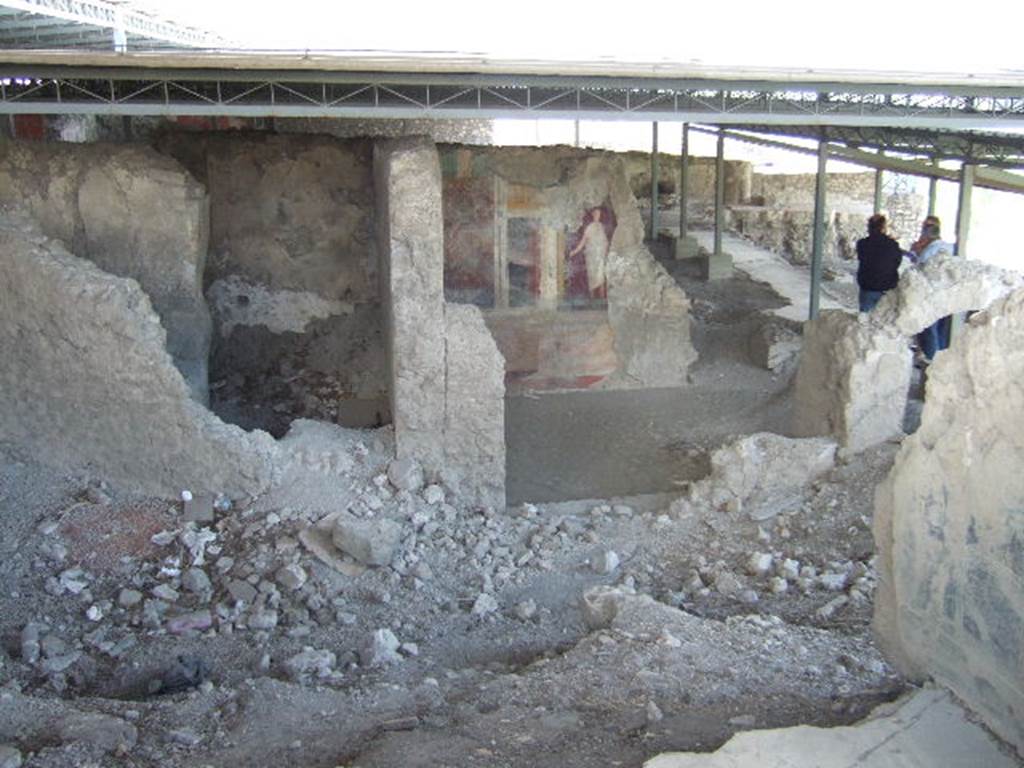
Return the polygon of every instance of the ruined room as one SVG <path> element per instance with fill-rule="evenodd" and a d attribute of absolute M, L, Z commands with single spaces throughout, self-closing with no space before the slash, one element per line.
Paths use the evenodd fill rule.
<path fill-rule="evenodd" d="M 1024 274 L 985 259 L 988 201 L 1024 202 L 1023 78 L 828 74 L 724 72 L 696 64 L 658 69 L 597 62 L 468 62 L 457 57 L 259 53 L 123 3 L 96 3 L 113 21 L 34 3 L 0 2 L 0 753 L 0 768 L 95 766 L 789 766 L 1021 766 L 1024 753 L 1024 540 L 1021 420 L 1024 397 Z M 857 243 L 878 211 L 899 244 L 912 243 L 925 216 L 941 212 L 947 253 L 900 269 L 898 283 L 871 312 L 858 312 Z M 502 119 L 575 122 L 575 135 L 554 142 L 501 140 Z M 641 124 L 647 148 L 611 148 L 580 136 L 584 122 Z M 950 315 L 951 344 L 922 363 L 917 335 Z M 765 170 L 758 151 L 796 158 L 816 172 Z"/>

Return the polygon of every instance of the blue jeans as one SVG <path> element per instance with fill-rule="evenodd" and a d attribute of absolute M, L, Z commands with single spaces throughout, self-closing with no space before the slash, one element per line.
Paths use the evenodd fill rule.
<path fill-rule="evenodd" d="M 918 334 L 917 338 L 923 353 L 928 360 L 932 360 L 936 352 L 944 347 L 941 346 L 942 336 L 940 327 L 943 321 L 941 319 L 925 329 Z"/>
<path fill-rule="evenodd" d="M 885 293 L 882 291 L 874 291 L 861 289 L 859 293 L 859 306 L 860 312 L 870 312 L 880 300 Z"/>

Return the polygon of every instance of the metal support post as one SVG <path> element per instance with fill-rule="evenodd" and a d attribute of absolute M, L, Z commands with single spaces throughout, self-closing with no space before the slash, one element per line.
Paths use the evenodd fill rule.
<path fill-rule="evenodd" d="M 683 123 L 682 128 L 680 171 L 680 186 L 678 192 L 678 196 L 680 208 L 679 231 L 679 241 L 683 241 L 688 236 L 688 185 L 689 169 L 688 146 L 689 124 Z"/>
<path fill-rule="evenodd" d="M 874 193 L 873 212 L 877 214 L 882 211 L 883 203 L 883 174 L 885 172 L 881 169 L 876 169 L 874 183 Z M 879 149 L 878 154 L 883 155 L 883 151 Z"/>
<path fill-rule="evenodd" d="M 937 186 L 938 178 L 932 175 L 929 179 L 928 209 L 927 216 L 934 216 L 936 211 L 937 203 Z M 933 158 L 932 165 L 938 167 L 939 163 L 938 160 Z"/>
<path fill-rule="evenodd" d="M 826 170 L 828 154 L 827 143 L 819 140 L 817 171 L 815 187 L 815 199 L 812 250 L 809 319 L 817 318 L 819 310 L 825 228 L 826 182 Z"/>
<path fill-rule="evenodd" d="M 956 228 L 956 238 L 955 251 L 956 255 L 966 258 L 970 223 L 972 197 L 975 174 L 975 165 L 964 162 L 961 167 L 960 174 Z"/>
<path fill-rule="evenodd" d="M 580 122 L 578 118 L 574 122 L 574 146 L 578 148 L 580 147 Z"/>
<path fill-rule="evenodd" d="M 724 132 L 720 129 L 718 134 L 716 158 L 715 189 L 714 236 L 714 256 L 719 256 L 723 253 L 722 246 L 722 238 L 724 223 L 724 191 L 725 187 L 724 170 Z"/>
<path fill-rule="evenodd" d="M 653 242 L 657 240 L 658 232 L 658 193 L 659 171 L 658 144 L 658 124 L 656 120 L 652 125 L 651 179 L 651 197 L 650 230 L 649 239 Z"/>

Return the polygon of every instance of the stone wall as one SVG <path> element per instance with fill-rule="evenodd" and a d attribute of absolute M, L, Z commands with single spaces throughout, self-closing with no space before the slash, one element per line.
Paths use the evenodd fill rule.
<path fill-rule="evenodd" d="M 207 363 L 210 341 L 210 317 L 202 293 L 202 277 L 206 261 L 209 226 L 208 200 L 204 188 L 175 162 L 143 147 L 33 143 L 0 143 L 0 204 L 24 206 L 48 236 L 59 239 L 76 255 L 89 259 L 111 273 L 136 279 L 151 299 L 167 332 L 168 350 L 200 403 L 207 400 Z"/>
<path fill-rule="evenodd" d="M 817 319 L 806 322 L 794 397 L 794 433 L 800 436 L 831 435 L 851 451 L 858 451 L 902 434 L 902 420 L 910 378 L 911 358 L 908 345 L 911 337 L 944 316 L 982 309 L 1024 284 L 1024 275 L 951 256 L 939 256 L 919 268 L 910 268 L 903 271 L 897 288 L 887 293 L 872 312 L 855 315 L 836 310 L 822 312 Z"/>
<path fill-rule="evenodd" d="M 891 473 L 877 491 L 874 527 L 880 565 L 880 583 L 876 598 L 875 629 L 885 650 L 909 675 L 933 678 L 950 688 L 998 734 L 1024 752 L 1024 513 L 1024 437 L 1024 291 L 1018 290 L 973 318 L 962 337 L 937 357 L 929 370 L 928 393 L 920 429 L 904 442 Z"/>
<path fill-rule="evenodd" d="M 753 175 L 751 186 L 751 195 L 767 207 L 794 210 L 814 210 L 816 174 L 757 174 Z M 826 198 L 830 207 L 836 210 L 862 213 L 869 216 L 872 212 L 875 172 L 870 171 L 855 173 L 828 173 L 826 181 Z"/>
<path fill-rule="evenodd" d="M 465 502 L 501 509 L 505 507 L 504 362 L 477 308 L 444 303 L 444 244 L 440 164 L 437 149 L 427 138 L 411 138 L 379 143 L 374 158 L 387 346 L 391 377 L 390 387 L 397 459 L 420 462 L 429 480 L 439 479 Z"/>
<path fill-rule="evenodd" d="M 87 466 L 105 478 L 124 483 L 138 491 L 175 496 L 183 489 L 236 496 L 263 491 L 273 480 L 276 445 L 266 433 L 248 433 L 220 421 L 189 396 L 188 385 L 166 351 L 166 331 L 138 282 L 106 273 L 91 262 L 72 256 L 60 242 L 43 236 L 29 219 L 7 214 L 0 217 L 0 354 L 0 435 L 30 452 L 38 461 L 55 466 Z"/>
<path fill-rule="evenodd" d="M 374 157 L 378 220 L 378 236 L 382 270 L 382 286 L 385 299 L 385 330 L 390 377 L 389 388 L 398 459 L 417 459 L 429 475 L 437 476 L 445 466 L 443 436 L 445 417 L 445 338 L 440 170 L 434 145 L 426 140 L 410 139 L 378 144 Z"/>
<path fill-rule="evenodd" d="M 621 158 L 610 153 L 562 147 L 486 149 L 443 147 L 445 220 L 445 293 L 449 301 L 474 303 L 485 310 L 485 318 L 509 364 L 507 386 L 524 389 L 679 386 L 686 383 L 686 370 L 696 357 L 690 340 L 689 303 L 684 294 L 644 247 L 642 220 Z M 594 212 L 598 212 L 607 247 L 604 278 L 599 284 L 608 296 L 594 295 L 587 273 L 580 282 L 582 257 L 577 248 Z"/>
<path fill-rule="evenodd" d="M 794 436 L 831 436 L 850 451 L 859 451 L 901 434 L 912 361 L 906 337 L 893 329 L 875 324 L 867 314 L 852 314 L 839 310 L 825 310 L 815 319 L 805 323 L 794 397 Z"/>
<path fill-rule="evenodd" d="M 703 208 L 714 205 L 716 161 L 715 157 L 690 156 L 688 166 L 687 191 L 691 205 Z M 743 204 L 750 200 L 754 176 L 752 163 L 745 161 L 725 160 L 725 200 L 727 205 Z M 638 152 L 617 153 L 623 161 L 633 194 L 639 200 L 649 203 L 651 192 L 651 154 Z M 680 156 L 659 153 L 659 200 L 661 205 L 676 204 L 680 190 L 681 169 Z"/>
<path fill-rule="evenodd" d="M 212 248 L 204 282 L 214 319 L 211 378 L 227 389 L 215 392 L 214 407 L 220 412 L 227 409 L 226 393 L 258 393 L 243 402 L 240 423 L 257 422 L 273 396 L 288 418 L 323 418 L 359 427 L 345 416 L 349 403 L 376 403 L 386 398 L 387 388 L 377 272 L 371 143 L 320 136 L 280 136 L 242 132 L 164 134 L 158 144 L 160 150 L 180 160 L 209 188 Z"/>

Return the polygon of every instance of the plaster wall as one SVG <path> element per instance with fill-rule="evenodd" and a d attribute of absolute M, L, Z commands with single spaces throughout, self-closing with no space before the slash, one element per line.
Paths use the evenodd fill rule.
<path fill-rule="evenodd" d="M 507 386 L 513 389 L 680 386 L 686 383 L 686 371 L 696 357 L 690 339 L 688 300 L 671 277 L 658 265 L 644 246 L 642 222 L 622 159 L 612 154 L 563 147 L 490 149 L 444 147 L 441 156 L 444 177 L 445 237 L 445 292 L 448 300 L 480 306 L 507 363 Z M 604 257 L 595 273 L 587 239 L 597 226 Z"/>
<path fill-rule="evenodd" d="M 28 451 L 41 462 L 59 467 L 88 467 L 105 477 L 144 492 L 176 496 L 183 489 L 236 496 L 259 493 L 274 481 L 277 448 L 269 434 L 249 433 L 223 423 L 190 396 L 188 385 L 166 350 L 166 331 L 137 280 L 110 275 L 91 262 L 71 255 L 61 242 L 45 237 L 30 218 L 0 213 L 0 360 L 0 435 Z"/>
<path fill-rule="evenodd" d="M 92 145 L 7 142 L 0 144 L 0 204 L 15 205 L 27 210 L 48 236 L 58 239 L 72 252 L 117 275 L 135 278 L 149 295 L 167 332 L 168 351 L 187 381 L 196 400 L 207 401 L 207 364 L 211 332 L 209 312 L 202 294 L 202 277 L 206 262 L 209 227 L 209 202 L 204 188 L 177 163 L 147 148 L 98 144 Z"/>
<path fill-rule="evenodd" d="M 880 584 L 876 595 L 875 628 L 883 647 L 908 675 L 933 678 L 953 691 L 997 733 L 1024 753 L 1024 511 L 1024 475 L 1018 470 L 1024 460 L 1024 290 L 1017 290 L 973 318 L 960 339 L 937 357 L 929 370 L 928 393 L 919 430 L 904 441 L 890 474 L 876 492 L 874 530 L 879 556 Z"/>

